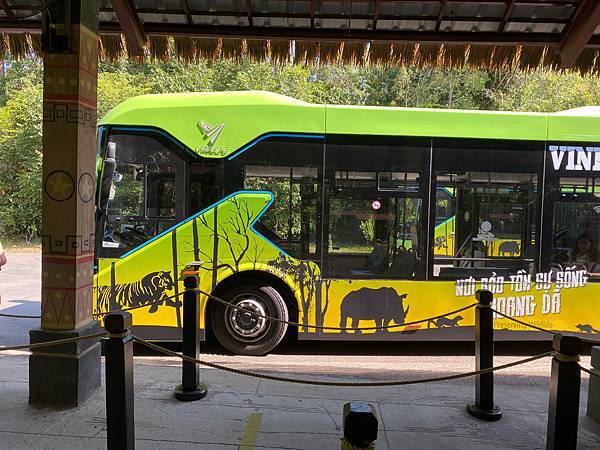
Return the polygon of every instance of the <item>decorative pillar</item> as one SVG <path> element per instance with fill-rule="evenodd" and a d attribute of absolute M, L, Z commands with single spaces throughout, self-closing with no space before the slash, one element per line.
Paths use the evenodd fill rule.
<path fill-rule="evenodd" d="M 42 41 L 44 46 L 43 149 L 42 281 L 41 328 L 29 331 L 31 343 L 85 335 L 100 332 L 100 324 L 92 318 L 94 243 L 96 124 L 99 0 L 59 0 L 44 17 Z M 30 356 L 30 403 L 51 406 L 77 406 L 100 386 L 100 343 L 96 340 L 84 340 L 75 343 L 41 349 Z"/>

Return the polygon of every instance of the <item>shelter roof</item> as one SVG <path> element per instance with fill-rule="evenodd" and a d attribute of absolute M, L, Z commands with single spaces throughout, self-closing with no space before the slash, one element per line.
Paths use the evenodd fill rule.
<path fill-rule="evenodd" d="M 377 63 L 403 65 L 461 66 L 465 64 L 486 68 L 519 67 L 527 69 L 541 66 L 574 67 L 584 70 L 597 70 L 600 44 L 600 2 L 596 0 L 356 0 L 349 1 L 304 0 L 101 0 L 100 29 L 105 56 L 111 58 L 126 52 L 131 56 L 147 54 L 160 58 L 170 57 L 171 46 L 166 37 L 173 37 L 176 56 L 185 59 L 229 57 L 239 58 L 245 55 L 255 59 L 288 60 L 296 62 L 334 62 Z M 0 32 L 38 34 L 40 27 L 40 16 L 18 21 L 11 19 L 10 1 L 0 0 Z M 4 48 L 12 47 L 8 38 Z"/>

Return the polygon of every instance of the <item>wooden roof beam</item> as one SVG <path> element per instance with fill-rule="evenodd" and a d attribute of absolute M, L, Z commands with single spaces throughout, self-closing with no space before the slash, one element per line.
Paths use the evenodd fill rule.
<path fill-rule="evenodd" d="M 437 33 L 440 29 L 441 23 L 445 13 L 445 10 L 447 6 L 447 0 L 441 0 L 436 23 L 435 30 Z"/>
<path fill-rule="evenodd" d="M 229 26 L 177 24 L 153 23 L 145 23 L 145 30 L 150 34 L 171 36 L 217 37 L 264 39 L 293 39 L 320 42 L 327 41 L 401 43 L 427 42 L 432 44 L 499 45 L 517 45 L 541 47 L 549 46 L 558 49 L 560 45 L 560 35 L 556 33 L 538 33 L 516 32 L 507 33 L 489 32 L 441 32 L 437 33 L 431 32 L 400 31 L 379 29 L 375 34 L 370 30 L 354 30 L 350 36 L 346 29 L 327 30 L 319 29 L 280 27 L 241 27 Z M 18 20 L 0 19 L 0 31 L 15 33 L 20 32 L 26 32 L 32 34 L 38 34 L 42 31 L 40 22 L 35 20 Z M 117 22 L 100 22 L 100 34 L 122 34 L 122 29 Z M 600 36 L 592 36 L 587 44 L 587 48 L 600 49 Z"/>
<path fill-rule="evenodd" d="M 146 42 L 146 35 L 143 28 L 134 6 L 131 0 L 111 0 L 111 3 L 125 37 L 128 52 L 133 56 L 142 56 L 144 53 L 144 46 Z"/>
<path fill-rule="evenodd" d="M 566 29 L 561 40 L 559 51 L 561 62 L 561 68 L 569 68 L 573 66 L 577 59 L 588 43 L 600 21 L 600 2 L 597 0 L 583 0 Z"/>
<path fill-rule="evenodd" d="M 505 29 L 506 25 L 510 18 L 515 5 L 515 0 L 506 0 L 506 6 L 504 14 L 501 22 L 498 28 L 498 32 L 503 32 Z"/>
<path fill-rule="evenodd" d="M 8 18 L 12 19 L 14 16 L 13 12 L 7 1 L 8 0 L 0 0 L 0 6 L 5 12 Z"/>
<path fill-rule="evenodd" d="M 314 13 L 311 17 L 310 13 L 288 13 L 260 12 L 252 10 L 252 18 L 283 18 L 306 19 L 314 18 L 325 19 L 337 19 L 344 20 L 346 16 L 337 14 L 327 13 Z M 510 17 L 510 22 L 521 23 L 566 24 L 570 21 L 568 19 L 558 18 L 547 19 L 543 17 Z M 497 23 L 499 20 L 496 16 L 484 17 L 462 16 L 452 15 L 451 20 L 454 22 L 482 22 L 486 23 L 491 22 Z M 138 14 L 182 15 L 182 10 L 147 8 L 137 8 Z M 219 11 L 218 13 L 207 11 L 194 10 L 193 15 L 201 16 L 205 17 L 210 16 L 237 17 L 240 15 L 240 11 Z M 419 15 L 404 15 L 400 17 L 404 20 L 421 21 L 436 21 L 438 16 L 437 14 L 429 16 Z M 371 21 L 376 17 L 372 14 L 354 14 L 351 18 L 363 20 Z M 378 13 L 376 16 L 377 20 L 398 20 L 400 16 L 396 16 L 389 14 L 383 15 Z M 100 8 L 100 12 L 113 12 L 112 8 Z M 378 4 L 386 0 L 377 0 Z M 179 24 L 173 23 L 175 27 Z"/>
<path fill-rule="evenodd" d="M 180 0 L 180 3 L 183 11 L 186 17 L 186 19 L 187 23 L 191 25 L 194 23 L 192 18 L 191 11 L 188 0 Z"/>
<path fill-rule="evenodd" d="M 377 26 L 377 22 L 379 18 L 379 0 L 374 0 L 374 9 L 373 13 L 372 30 L 375 31 Z"/>
<path fill-rule="evenodd" d="M 249 26 L 253 26 L 252 10 L 251 5 L 251 0 L 246 0 L 246 10 L 248 21 Z"/>
<path fill-rule="evenodd" d="M 361 42 L 412 43 L 419 42 L 453 44 L 510 45 L 543 46 L 551 46 L 558 47 L 560 40 L 560 35 L 551 33 L 532 33 L 462 32 L 432 32 L 384 30 L 380 29 L 375 33 L 370 30 L 352 30 L 351 35 L 346 28 L 333 29 L 278 27 L 247 27 L 212 25 L 195 25 L 179 24 L 175 27 L 167 23 L 146 23 L 145 28 L 149 34 L 179 36 L 210 37 L 218 36 L 232 38 L 263 39 L 293 39 L 322 42 L 327 41 Z M 100 32 L 109 34 L 120 31 L 117 24 L 107 22 L 100 25 Z M 600 38 L 592 38 L 587 47 L 600 47 Z M 4 22 L 0 20 L 0 30 Z"/>

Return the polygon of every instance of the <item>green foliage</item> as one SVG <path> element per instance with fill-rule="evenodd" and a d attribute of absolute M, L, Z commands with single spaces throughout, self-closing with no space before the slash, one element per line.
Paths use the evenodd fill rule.
<path fill-rule="evenodd" d="M 359 227 L 363 235 L 365 240 L 368 244 L 372 244 L 374 242 L 375 220 L 371 218 L 366 220 L 360 221 Z"/>
<path fill-rule="evenodd" d="M 159 62 L 148 65 L 146 76 L 148 89 L 152 93 L 194 92 L 209 91 L 211 87 L 210 74 L 205 64 L 187 65 L 179 63 L 175 61 L 169 62 Z"/>
<path fill-rule="evenodd" d="M 489 75 L 485 72 L 463 69 L 450 70 L 446 69 L 431 69 L 404 68 L 387 70 L 379 69 L 372 69 L 367 72 L 367 91 L 369 95 L 366 104 L 411 107 L 445 108 L 466 109 L 486 109 L 490 107 L 485 86 L 489 80 Z"/>
<path fill-rule="evenodd" d="M 4 66 L 0 68 L 0 108 L 6 105 L 7 101 L 11 98 L 11 95 L 30 85 L 37 85 L 42 83 L 42 67 L 41 62 L 37 59 L 27 59 L 19 61 L 13 61 L 8 59 L 3 62 Z M 2 61 L 0 58 L 0 65 Z"/>
<path fill-rule="evenodd" d="M 161 62 L 151 60 L 141 64 L 123 60 L 115 63 L 101 62 L 99 68 L 98 95 L 98 114 L 100 118 L 112 108 L 127 98 L 148 93 L 191 92 L 259 89 L 276 92 L 309 102 L 318 103 L 473 109 L 492 109 L 526 111 L 557 111 L 580 106 L 600 104 L 600 78 L 568 72 L 537 71 L 528 73 L 514 72 L 488 72 L 466 69 L 438 69 L 325 66 L 313 67 L 243 61 L 220 60 L 214 63 L 185 64 L 177 61 Z M 26 59 L 19 61 L 5 60 L 0 75 L 0 234 L 22 239 L 36 238 L 41 227 L 41 191 L 42 67 L 39 59 Z M 273 205 L 271 217 L 276 233 L 286 236 L 288 229 L 289 205 Z M 278 180 L 270 186 L 256 186 L 275 190 L 284 198 L 290 198 L 289 185 Z M 300 214 L 299 192 L 291 192 L 293 214 Z M 372 234 L 369 223 L 361 223 L 360 228 L 367 239 Z M 294 227 L 291 235 L 297 235 L 300 230 Z M 414 214 L 408 207 L 407 216 Z"/>
<path fill-rule="evenodd" d="M 102 117 L 109 111 L 123 101 L 131 97 L 146 94 L 152 92 L 149 86 L 144 83 L 144 78 L 140 75 L 133 75 L 127 72 L 108 72 L 104 73 L 99 73 L 98 84 L 98 117 Z"/>
<path fill-rule="evenodd" d="M 138 216 L 144 214 L 144 185 L 142 180 L 137 180 L 135 174 L 135 169 L 131 168 L 130 167 L 131 173 L 124 173 L 120 174 L 120 181 L 112 183 L 115 191 L 114 203 L 120 211 L 119 213 L 126 216 Z"/>
<path fill-rule="evenodd" d="M 38 235 L 41 228 L 41 161 L 42 147 L 41 143 L 42 131 L 42 88 L 40 84 L 22 83 L 19 90 L 10 90 L 6 106 L 0 109 L 0 236 L 8 236 L 23 239 L 29 242 Z"/>
<path fill-rule="evenodd" d="M 600 105 L 600 78 L 592 75 L 582 75 L 573 72 L 561 73 L 546 71 L 537 71 L 530 73 L 516 73 L 508 82 L 504 82 L 504 89 L 499 89 L 491 92 L 491 96 L 497 109 L 504 110 L 550 112 L 555 112 L 582 106 L 595 105 Z"/>
<path fill-rule="evenodd" d="M 315 69 L 311 74 L 310 80 L 315 84 L 316 98 L 319 103 L 361 105 L 365 103 L 366 97 L 366 91 L 365 89 L 366 81 L 362 70 L 340 66 L 325 66 L 320 68 Z"/>

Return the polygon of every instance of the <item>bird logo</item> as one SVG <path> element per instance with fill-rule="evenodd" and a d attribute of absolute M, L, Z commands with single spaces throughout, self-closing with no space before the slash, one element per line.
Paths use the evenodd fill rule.
<path fill-rule="evenodd" d="M 198 126 L 204 135 L 204 139 L 209 139 L 209 145 L 215 145 L 219 137 L 225 126 L 225 121 L 216 126 L 212 126 L 208 124 L 204 121 L 199 121 Z"/>

